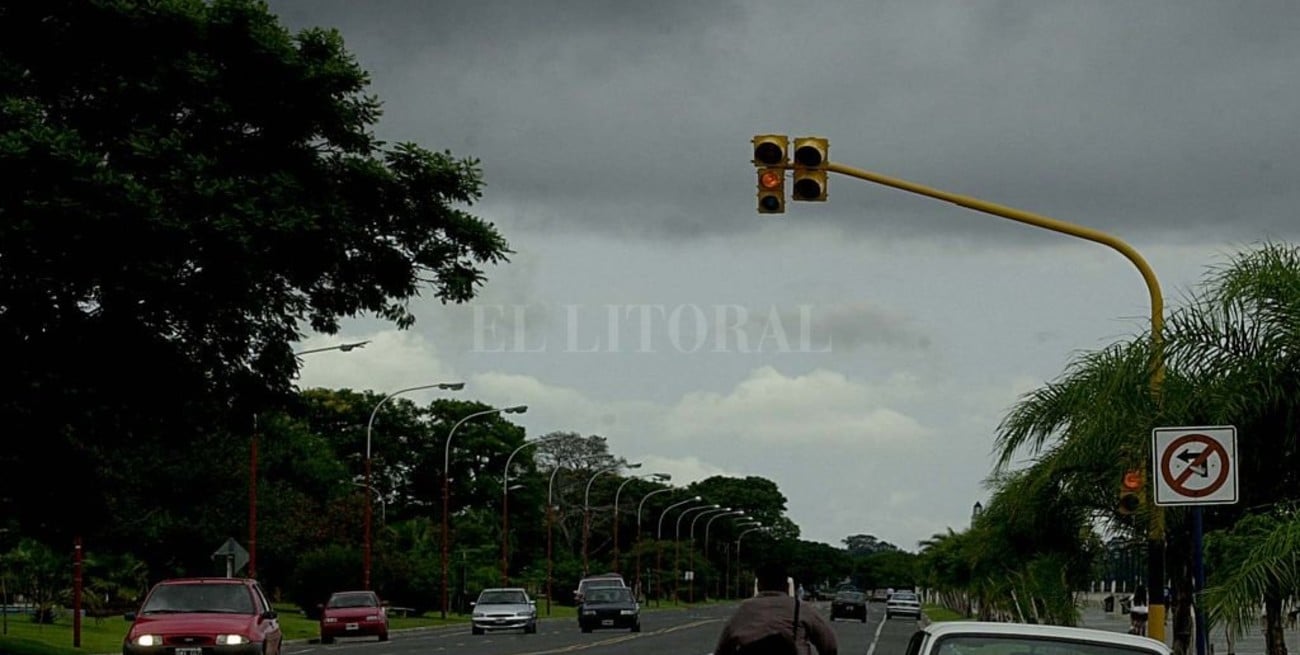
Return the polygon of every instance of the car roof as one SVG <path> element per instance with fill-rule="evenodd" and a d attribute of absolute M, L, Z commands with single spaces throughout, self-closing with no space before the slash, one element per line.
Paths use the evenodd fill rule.
<path fill-rule="evenodd" d="M 1030 637 L 1059 638 L 1113 644 L 1158 651 L 1167 654 L 1171 652 L 1168 646 L 1162 642 L 1148 637 L 1097 629 L 1038 624 L 968 621 L 945 621 L 932 623 L 922 629 L 935 638 L 952 635 L 1018 635 Z"/>
<path fill-rule="evenodd" d="M 509 591 L 510 592 L 522 592 L 526 593 L 525 589 L 521 587 L 502 587 L 498 588 L 485 588 L 480 593 Z"/>
<path fill-rule="evenodd" d="M 203 577 L 190 577 L 186 578 L 172 578 L 159 581 L 157 584 L 237 584 L 249 585 L 256 584 L 255 580 L 243 578 Z"/>

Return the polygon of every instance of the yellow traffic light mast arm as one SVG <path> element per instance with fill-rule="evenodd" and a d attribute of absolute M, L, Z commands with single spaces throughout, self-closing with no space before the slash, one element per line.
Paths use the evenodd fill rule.
<path fill-rule="evenodd" d="M 1118 238 L 1098 230 L 967 196 L 943 191 L 908 181 L 828 161 L 827 167 L 829 171 L 949 202 L 970 209 L 1066 234 L 1105 245 L 1119 252 L 1136 266 L 1147 285 L 1150 299 L 1152 340 L 1154 352 L 1152 387 L 1154 392 L 1158 393 L 1163 381 L 1162 333 L 1163 329 L 1163 301 L 1160 286 L 1154 272 L 1143 257 L 1130 245 Z"/>
<path fill-rule="evenodd" d="M 1147 286 L 1151 305 L 1151 335 L 1152 353 L 1150 387 L 1153 397 L 1160 402 L 1165 370 L 1163 348 L 1163 300 L 1159 284 L 1152 269 L 1141 255 L 1130 245 L 1118 238 L 1101 231 L 962 195 L 943 191 L 897 178 L 828 161 L 825 168 L 829 171 L 952 203 L 966 208 L 1054 231 L 1105 245 L 1119 252 L 1137 267 Z M 1165 614 L 1162 590 L 1164 586 L 1164 528 L 1163 513 L 1159 507 L 1152 507 L 1148 535 L 1149 635 L 1160 640 L 1164 640 Z"/>

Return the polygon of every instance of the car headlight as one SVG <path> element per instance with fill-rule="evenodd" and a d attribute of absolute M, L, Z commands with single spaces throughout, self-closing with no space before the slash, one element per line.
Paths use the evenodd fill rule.
<path fill-rule="evenodd" d="M 335 623 L 339 620 L 335 617 L 327 617 L 323 619 L 325 623 Z"/>
<path fill-rule="evenodd" d="M 215 644 L 220 645 L 239 645 L 249 643 L 249 640 L 242 635 L 234 634 L 220 634 L 216 636 Z"/>
<path fill-rule="evenodd" d="M 379 620 L 380 617 L 377 615 L 370 615 L 365 618 L 366 621 L 375 621 Z"/>
<path fill-rule="evenodd" d="M 628 609 L 624 609 L 620 611 L 621 616 L 622 615 L 633 615 L 637 612 L 634 610 Z"/>
<path fill-rule="evenodd" d="M 593 616 L 597 613 L 593 610 L 585 610 L 581 613 L 586 616 Z"/>
<path fill-rule="evenodd" d="M 159 636 L 145 634 L 135 637 L 134 644 L 139 646 L 148 647 L 160 645 L 162 640 Z"/>
<path fill-rule="evenodd" d="M 475 612 L 472 614 L 472 618 L 476 619 L 480 619 L 485 618 L 485 613 L 481 612 Z"/>

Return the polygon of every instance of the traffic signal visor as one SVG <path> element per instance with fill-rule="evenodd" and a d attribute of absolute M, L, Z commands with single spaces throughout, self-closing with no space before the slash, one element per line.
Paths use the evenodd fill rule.
<path fill-rule="evenodd" d="M 753 162 L 755 166 L 764 167 L 783 167 L 789 164 L 789 138 L 785 135 L 768 134 L 755 136 L 752 140 L 753 146 Z"/>

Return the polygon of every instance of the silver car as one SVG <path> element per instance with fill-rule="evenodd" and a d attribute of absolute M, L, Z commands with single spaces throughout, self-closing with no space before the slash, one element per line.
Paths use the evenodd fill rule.
<path fill-rule="evenodd" d="M 472 634 L 481 635 L 490 630 L 503 630 L 522 629 L 525 634 L 535 633 L 537 629 L 537 612 L 535 603 L 523 588 L 491 588 L 482 590 L 477 600 L 472 604 Z"/>

